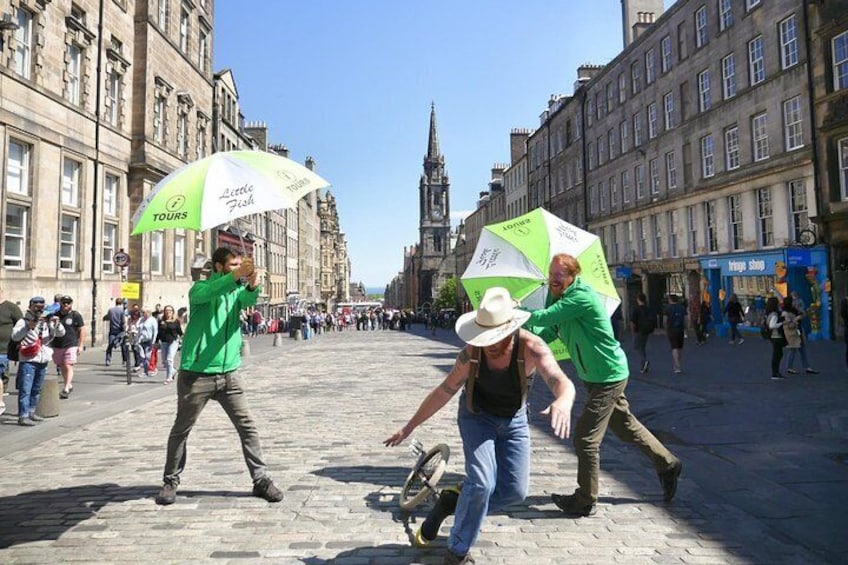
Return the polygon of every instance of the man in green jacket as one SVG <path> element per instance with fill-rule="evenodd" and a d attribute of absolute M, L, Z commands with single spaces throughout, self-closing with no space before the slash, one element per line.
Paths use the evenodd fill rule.
<path fill-rule="evenodd" d="M 553 502 L 569 516 L 589 516 L 595 514 L 598 497 L 599 456 L 600 446 L 608 426 L 624 442 L 635 444 L 651 459 L 660 479 L 665 501 L 670 501 L 674 496 L 682 464 L 631 412 L 625 393 L 629 372 L 628 360 L 619 342 L 614 338 L 610 320 L 596 292 L 580 278 L 580 264 L 573 256 L 559 253 L 553 257 L 549 269 L 549 288 L 548 307 L 532 313 L 525 326 L 549 343 L 559 337 L 568 349 L 578 375 L 584 383 L 588 396 L 574 430 L 574 443 L 578 459 L 578 487 L 572 495 L 552 494 Z"/>
<path fill-rule="evenodd" d="M 279 502 L 284 497 L 268 475 L 263 457 L 257 428 L 248 408 L 244 393 L 243 382 L 237 371 L 241 364 L 240 350 L 242 342 L 239 313 L 243 309 L 256 303 L 258 292 L 257 276 L 252 259 L 240 257 L 227 248 L 218 248 L 212 256 L 213 272 L 206 281 L 197 281 L 190 290 L 189 297 L 191 316 L 184 335 L 181 365 L 177 383 L 178 401 L 176 417 L 169 436 L 164 474 L 164 484 L 156 499 L 157 504 L 166 505 L 174 503 L 181 473 L 185 466 L 188 435 L 208 400 L 215 400 L 222 406 L 236 428 L 241 440 L 243 454 L 253 481 L 253 494 L 270 502 Z"/>

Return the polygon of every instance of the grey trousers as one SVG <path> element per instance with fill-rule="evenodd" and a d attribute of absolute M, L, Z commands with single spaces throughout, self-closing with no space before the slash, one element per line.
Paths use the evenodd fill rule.
<path fill-rule="evenodd" d="M 266 467 L 263 457 L 257 428 L 249 411 L 243 388 L 243 381 L 236 371 L 220 374 L 209 374 L 180 370 L 177 382 L 178 401 L 176 418 L 169 435 L 163 481 L 167 483 L 178 485 L 180 475 L 185 468 L 188 436 L 206 404 L 210 399 L 214 399 L 223 407 L 239 434 L 244 458 L 254 483 L 267 476 Z"/>

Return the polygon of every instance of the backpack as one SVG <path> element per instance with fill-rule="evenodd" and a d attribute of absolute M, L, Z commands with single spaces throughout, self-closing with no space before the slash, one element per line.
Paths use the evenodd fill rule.
<path fill-rule="evenodd" d="M 641 307 L 638 311 L 638 322 L 637 327 L 640 333 L 648 334 L 654 331 L 656 327 L 656 317 L 649 307 Z"/>
<path fill-rule="evenodd" d="M 770 340 L 772 335 L 772 331 L 769 327 L 769 322 L 768 322 L 770 315 L 766 315 L 762 320 L 760 326 L 760 333 L 763 339 Z"/>
<path fill-rule="evenodd" d="M 19 361 L 19 347 L 20 343 L 16 341 L 10 339 L 7 346 L 7 359 L 10 361 Z"/>
<path fill-rule="evenodd" d="M 685 312 L 682 306 L 678 304 L 673 304 L 669 309 L 669 327 L 676 329 L 684 329 L 684 320 Z"/>

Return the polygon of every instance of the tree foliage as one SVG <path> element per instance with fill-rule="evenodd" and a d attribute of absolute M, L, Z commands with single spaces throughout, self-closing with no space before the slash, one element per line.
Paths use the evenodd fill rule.
<path fill-rule="evenodd" d="M 435 302 L 435 308 L 437 311 L 444 308 L 458 308 L 458 300 L 457 287 L 458 281 L 456 276 L 453 276 L 448 279 L 440 289 Z"/>

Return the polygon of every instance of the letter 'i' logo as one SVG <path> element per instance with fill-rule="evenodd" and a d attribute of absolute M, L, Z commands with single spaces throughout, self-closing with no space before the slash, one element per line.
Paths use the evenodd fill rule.
<path fill-rule="evenodd" d="M 177 195 L 172 197 L 166 202 L 165 207 L 168 212 L 174 212 L 180 210 L 185 204 L 186 200 L 185 196 L 181 195 Z"/>

